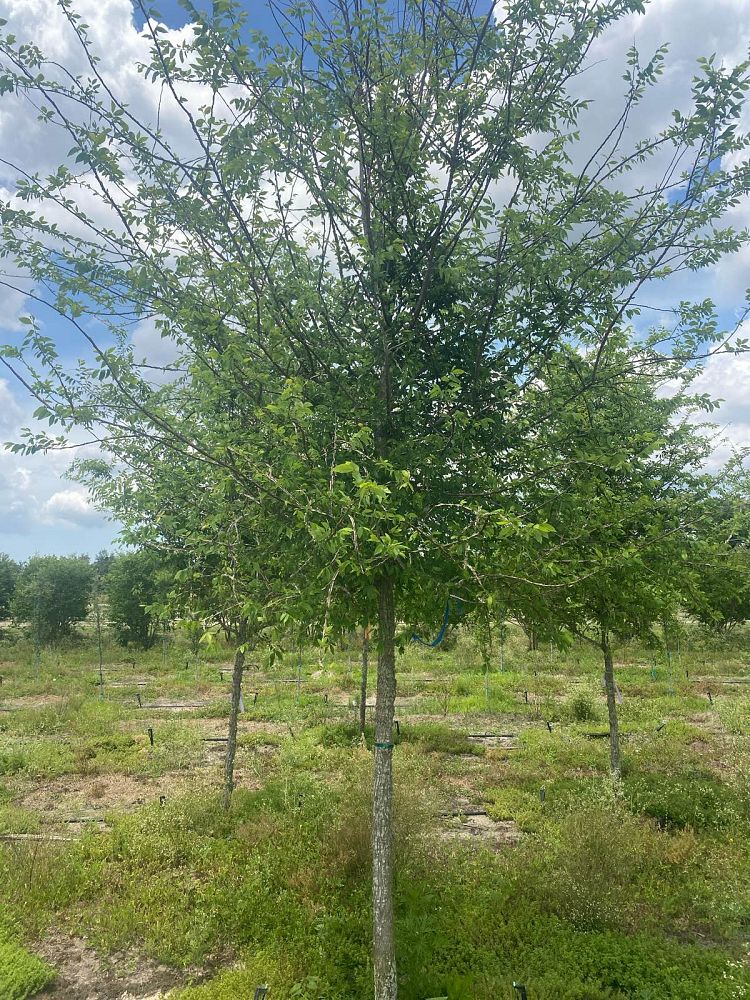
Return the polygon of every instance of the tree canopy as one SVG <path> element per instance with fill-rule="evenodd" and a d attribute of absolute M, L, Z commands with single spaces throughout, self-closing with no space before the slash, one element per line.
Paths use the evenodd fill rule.
<path fill-rule="evenodd" d="M 250 29 L 236 2 L 217 0 L 209 16 L 192 7 L 193 36 L 174 43 L 154 18 L 146 21 L 152 56 L 142 72 L 158 86 L 180 124 L 175 130 L 139 118 L 99 67 L 86 27 L 68 0 L 60 2 L 89 67 L 83 75 L 68 74 L 27 41 L 0 34 L 0 93 L 36 104 L 43 125 L 69 135 L 71 153 L 49 177 L 17 172 L 16 194 L 2 205 L 0 254 L 32 278 L 35 297 L 66 317 L 87 351 L 72 371 L 33 315 L 23 345 L 5 349 L 3 361 L 39 399 L 38 417 L 63 430 L 83 426 L 107 451 L 114 469 L 82 465 L 80 474 L 157 534 L 165 533 L 165 495 L 178 477 L 180 498 L 210 496 L 210 530 L 200 529 L 185 506 L 171 508 L 177 534 L 231 566 L 236 538 L 242 539 L 246 578 L 277 594 L 273 614 L 322 621 L 333 606 L 354 625 L 377 603 L 379 649 L 374 782 L 374 963 L 377 1000 L 392 1000 L 397 992 L 393 936 L 391 797 L 397 619 L 440 616 L 448 591 L 470 600 L 503 583 L 539 584 L 528 568 L 553 529 L 529 487 L 558 463 L 540 445 L 539 429 L 599 389 L 607 344 L 637 317 L 637 295 L 646 283 L 707 266 L 748 239 L 725 224 L 725 214 L 750 187 L 741 117 L 748 85 L 748 62 L 725 68 L 705 59 L 691 85 L 690 105 L 656 133 L 634 136 L 637 108 L 664 69 L 664 49 L 645 60 L 629 52 L 621 102 L 606 133 L 581 141 L 586 102 L 573 94 L 593 42 L 621 17 L 644 8 L 637 0 L 514 0 L 504 5 L 415 0 L 398 5 L 339 0 L 324 11 L 305 2 L 271 6 L 280 30 L 274 41 Z M 726 343 L 709 303 L 681 303 L 674 327 L 640 335 L 631 360 L 646 376 L 655 357 L 680 368 Z M 129 326 L 145 319 L 176 344 L 176 359 L 157 379 L 132 351 Z M 561 366 L 575 374 L 580 353 L 591 357 L 587 381 L 570 386 L 556 376 Z M 643 162 L 654 166 L 655 183 L 638 187 L 630 171 Z M 54 437 L 31 433 L 22 448 L 54 447 Z M 156 506 L 145 511 L 136 494 L 153 482 Z"/>

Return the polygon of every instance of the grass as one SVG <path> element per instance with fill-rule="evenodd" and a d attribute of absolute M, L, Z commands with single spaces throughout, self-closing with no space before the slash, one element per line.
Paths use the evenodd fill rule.
<path fill-rule="evenodd" d="M 750 995 L 746 950 L 750 920 L 750 862 L 744 849 L 750 835 L 746 688 L 712 682 L 721 692 L 712 707 L 699 677 L 736 677 L 746 670 L 750 633 L 717 639 L 694 630 L 681 643 L 680 668 L 657 661 L 654 652 L 634 646 L 617 651 L 625 773 L 620 789 L 608 777 L 608 741 L 589 737 L 607 727 L 599 662 L 588 650 L 526 652 L 521 635 L 511 628 L 504 654 L 505 670 L 485 675 L 478 651 L 464 634 L 450 653 L 409 649 L 401 661 L 399 696 L 416 699 L 398 708 L 401 729 L 394 758 L 397 801 L 397 933 L 402 1000 L 512 1000 L 512 980 L 525 982 L 530 1000 L 737 1000 Z M 318 660 L 317 651 L 304 651 L 301 686 L 285 682 L 296 673 L 296 659 L 251 673 L 245 687 L 260 694 L 244 716 L 238 751 L 239 786 L 228 816 L 220 808 L 222 755 L 203 736 L 223 733 L 229 683 L 216 669 L 231 653 L 215 646 L 197 669 L 178 642 L 138 655 L 135 672 L 116 647 L 106 649 L 110 677 L 144 676 L 148 687 L 95 687 L 94 658 L 82 643 L 46 654 L 38 666 L 22 638 L 0 645 L 0 704 L 24 704 L 0 715 L 0 833 L 70 832 L 63 809 L 90 810 L 107 823 L 71 841 L 0 841 L 0 969 L 10 969 L 20 985 L 0 985 L 0 998 L 30 997 L 52 974 L 33 954 L 33 943 L 54 927 L 77 933 L 103 954 L 126 948 L 174 967 L 184 983 L 174 1000 L 230 1000 L 267 982 L 274 998 L 361 1000 L 371 997 L 369 873 L 371 725 L 361 740 L 349 700 L 358 694 L 357 648 Z M 524 835 L 516 848 L 450 839 L 442 816 L 458 802 L 485 809 L 490 819 L 516 823 Z M 177 713 L 138 709 L 133 690 L 148 704 L 159 698 L 206 702 L 206 707 Z M 117 801 L 117 781 L 126 778 L 142 789 L 143 805 Z M 467 736 L 479 732 L 515 733 L 510 747 L 483 745 Z M 34 796 L 54 782 L 62 801 L 43 807 Z"/>

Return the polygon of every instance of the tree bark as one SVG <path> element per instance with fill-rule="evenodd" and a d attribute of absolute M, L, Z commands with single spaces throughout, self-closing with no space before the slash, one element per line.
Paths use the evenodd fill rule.
<path fill-rule="evenodd" d="M 392 767 L 393 745 L 392 738 L 396 685 L 395 662 L 395 603 L 393 578 L 383 577 L 378 582 L 379 612 L 379 653 L 376 702 L 372 842 L 373 868 L 373 951 L 375 1000 L 397 1000 L 397 985 L 394 928 L 393 774 Z"/>
<path fill-rule="evenodd" d="M 618 717 L 617 713 L 616 692 L 612 654 L 607 633 L 603 631 L 601 645 L 604 656 L 604 677 L 608 711 L 610 740 L 610 765 L 613 776 L 618 779 L 621 777 L 621 761 Z"/>
<path fill-rule="evenodd" d="M 364 735 L 366 723 L 366 711 L 369 655 L 369 646 L 370 628 L 368 624 L 363 630 L 362 661 L 359 712 L 359 729 L 360 735 Z"/>
<path fill-rule="evenodd" d="M 244 643 L 247 637 L 246 622 L 241 622 L 238 631 L 238 647 L 235 654 L 232 677 L 232 685 L 227 747 L 225 761 L 223 808 L 228 811 L 230 807 L 232 793 L 234 786 L 234 764 L 236 752 L 238 720 L 238 716 L 240 708 L 241 692 L 245 661 Z"/>

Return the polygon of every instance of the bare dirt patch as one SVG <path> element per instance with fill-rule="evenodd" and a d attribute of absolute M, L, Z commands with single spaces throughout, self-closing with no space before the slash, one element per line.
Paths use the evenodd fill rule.
<path fill-rule="evenodd" d="M 2 704 L 4 708 L 11 709 L 35 709 L 63 703 L 67 700 L 66 696 L 54 694 L 36 694 L 4 699 Z"/>
<path fill-rule="evenodd" d="M 140 777 L 121 774 L 79 775 L 70 775 L 46 781 L 18 799 L 18 804 L 24 808 L 33 810 L 39 813 L 43 821 L 65 823 L 75 828 L 77 824 L 71 824 L 71 819 L 81 819 L 90 821 L 101 820 L 107 811 L 131 811 L 148 802 L 157 800 L 163 795 L 173 795 L 178 790 L 186 787 L 188 777 L 181 771 L 153 777 Z M 195 784 L 195 771 L 190 777 L 190 786 Z"/>
<path fill-rule="evenodd" d="M 521 832 L 513 820 L 495 821 L 484 812 L 478 811 L 463 815 L 446 817 L 440 832 L 440 838 L 447 841 L 456 840 L 499 851 L 516 845 L 522 837 Z"/>
<path fill-rule="evenodd" d="M 133 951 L 116 952 L 108 956 L 101 956 L 81 938 L 54 933 L 40 942 L 35 951 L 58 971 L 58 979 L 37 996 L 57 1000 L 157 1000 L 166 996 L 171 989 L 200 977 L 197 972 L 191 976 L 152 961 Z"/>

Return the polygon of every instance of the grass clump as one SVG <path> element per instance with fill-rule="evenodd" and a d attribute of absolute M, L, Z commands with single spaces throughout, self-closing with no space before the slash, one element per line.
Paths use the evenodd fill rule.
<path fill-rule="evenodd" d="M 584 694 L 579 694 L 566 703 L 565 710 L 565 714 L 572 722 L 591 722 L 598 721 L 599 714 L 595 705 L 591 697 Z"/>
<path fill-rule="evenodd" d="M 26 1000 L 54 980 L 55 976 L 54 970 L 41 960 L 24 949 L 19 943 L 5 922 L 0 919 L 0 997 L 4 1000 Z"/>

